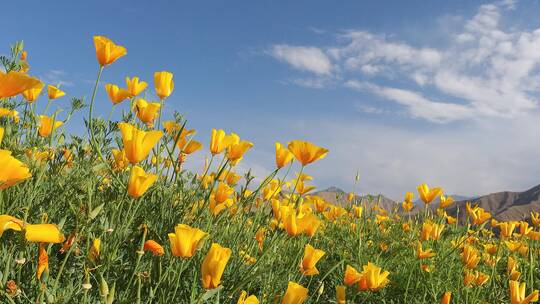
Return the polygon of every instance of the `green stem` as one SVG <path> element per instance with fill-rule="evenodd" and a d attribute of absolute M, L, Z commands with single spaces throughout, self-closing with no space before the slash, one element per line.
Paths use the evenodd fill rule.
<path fill-rule="evenodd" d="M 109 114 L 107 121 L 110 122 L 114 111 L 116 107 L 116 103 L 115 105 L 114 103 Z"/>
<path fill-rule="evenodd" d="M 52 290 L 52 294 L 54 295 L 59 282 L 59 280 L 63 272 L 64 268 L 77 240 L 77 236 L 74 237 L 73 243 L 66 254 L 61 265 L 58 273 L 54 282 Z"/>
<path fill-rule="evenodd" d="M 96 95 L 100 80 L 104 67 L 105 66 L 100 66 L 95 84 L 92 95 L 89 108 L 89 115 L 88 122 L 89 126 L 88 130 L 90 137 L 90 143 L 96 151 L 101 159 L 104 160 L 100 150 L 95 140 L 95 136 L 93 126 L 93 109 Z"/>
<path fill-rule="evenodd" d="M 43 115 L 47 115 L 48 110 L 52 102 L 52 99 L 48 99 L 48 101 L 45 109 Z"/>

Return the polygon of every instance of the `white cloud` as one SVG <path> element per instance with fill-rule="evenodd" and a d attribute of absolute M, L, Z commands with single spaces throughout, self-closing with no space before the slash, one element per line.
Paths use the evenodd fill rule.
<path fill-rule="evenodd" d="M 499 2 L 499 4 L 505 7 L 510 10 L 516 9 L 515 8 L 518 1 L 516 0 L 503 0 Z"/>
<path fill-rule="evenodd" d="M 439 65 L 442 58 L 440 52 L 432 48 L 415 48 L 407 44 L 398 42 L 390 42 L 383 36 L 377 35 L 364 31 L 350 31 L 345 34 L 341 35 L 341 39 L 348 41 L 348 44 L 342 47 L 336 48 L 332 51 L 335 57 L 340 58 L 344 58 L 344 66 L 350 70 L 356 70 L 368 64 L 387 63 L 395 64 L 405 68 L 410 67 L 422 68 L 425 67 L 433 67 Z"/>
<path fill-rule="evenodd" d="M 356 109 L 361 112 L 365 113 L 374 114 L 383 114 L 387 112 L 384 109 L 367 105 L 360 103 L 356 105 Z"/>
<path fill-rule="evenodd" d="M 41 77 L 44 82 L 53 85 L 57 85 L 61 86 L 72 87 L 75 85 L 73 81 L 69 79 L 69 76 L 67 72 L 60 70 L 49 70 L 45 75 Z"/>
<path fill-rule="evenodd" d="M 379 66 L 371 64 L 365 64 L 360 67 L 360 70 L 363 74 L 368 75 L 374 75 L 380 73 L 382 69 Z"/>
<path fill-rule="evenodd" d="M 448 122 L 456 120 L 492 118 L 516 118 L 538 108 L 540 87 L 540 28 L 535 30 L 521 30 L 514 27 L 503 28 L 501 21 L 507 10 L 515 8 L 516 1 L 506 0 L 491 4 L 481 5 L 470 19 L 459 17 L 463 22 L 463 26 L 453 32 L 443 32 L 447 37 L 447 43 L 444 47 L 432 46 L 416 46 L 388 35 L 374 33 L 363 30 L 351 30 L 339 35 L 335 44 L 322 49 L 317 48 L 317 53 L 323 54 L 328 66 L 334 68 L 322 69 L 308 68 L 306 63 L 300 63 L 294 60 L 285 60 L 297 69 L 310 70 L 326 78 L 343 79 L 344 86 L 360 89 L 351 85 L 351 81 L 372 81 L 373 86 L 361 88 L 378 96 L 407 107 L 411 117 L 418 117 L 435 122 Z M 273 48 L 295 48 L 284 45 L 278 45 Z M 430 98 L 424 97 L 423 91 L 429 91 Z M 325 86 L 325 82 L 320 81 L 318 87 Z M 301 49 L 311 49 L 307 45 Z M 296 83 L 305 86 L 303 82 Z"/>
<path fill-rule="evenodd" d="M 372 83 L 365 82 L 361 82 L 354 80 L 350 80 L 344 85 L 350 88 L 361 91 L 369 91 L 382 97 L 396 102 L 407 107 L 411 116 L 425 119 L 432 122 L 439 123 L 444 123 L 465 118 L 466 117 L 472 117 L 474 113 L 471 108 L 462 105 L 450 103 L 433 101 L 428 99 L 421 94 L 417 92 L 389 87 L 384 87 L 376 85 Z"/>
<path fill-rule="evenodd" d="M 292 80 L 292 83 L 304 87 L 317 89 L 321 89 L 327 87 L 330 83 L 332 81 L 327 78 L 323 78 L 319 77 L 320 78 L 297 78 Z"/>
<path fill-rule="evenodd" d="M 282 44 L 273 46 L 270 53 L 276 58 L 286 62 L 298 69 L 312 72 L 321 75 L 327 75 L 331 73 L 332 67 L 330 60 L 321 49 L 314 47 L 291 46 Z"/>

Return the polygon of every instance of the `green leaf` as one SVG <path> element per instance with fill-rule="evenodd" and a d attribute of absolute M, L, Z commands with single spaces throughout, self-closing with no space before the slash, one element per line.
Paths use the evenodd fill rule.
<path fill-rule="evenodd" d="M 102 204 L 93 209 L 89 214 L 89 220 L 93 220 L 102 210 L 104 206 L 104 203 L 102 203 Z"/>
<path fill-rule="evenodd" d="M 223 287 L 224 286 L 220 286 L 214 289 L 209 290 L 204 293 L 201 298 L 201 301 L 205 301 L 211 298 L 217 294 Z"/>

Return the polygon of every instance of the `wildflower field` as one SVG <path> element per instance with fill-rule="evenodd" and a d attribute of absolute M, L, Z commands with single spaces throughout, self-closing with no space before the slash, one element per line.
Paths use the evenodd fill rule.
<path fill-rule="evenodd" d="M 499 222 L 473 202 L 466 205 L 467 222 L 458 222 L 456 214 L 448 214 L 444 209 L 455 202 L 438 187 L 419 186 L 416 194 L 410 192 L 391 210 L 381 209 L 376 198 L 348 193 L 345 206 L 333 204 L 316 195 L 309 170 L 330 151 L 313 143 L 297 140 L 275 144 L 275 172 L 258 180 L 248 172 L 238 172 L 235 167 L 254 144 L 236 134 L 214 129 L 209 144 L 200 143 L 189 122 L 198 118 L 181 116 L 163 117 L 162 110 L 174 89 L 173 74 L 166 71 L 156 72 L 149 84 L 138 77 L 127 77 L 124 85 L 100 83 L 101 76 L 114 66 L 115 60 L 129 60 L 126 48 L 101 35 L 93 38 L 96 53 L 96 83 L 88 101 L 71 95 L 54 84 L 46 84 L 32 76 L 28 56 L 21 42 L 12 46 L 10 56 L 0 58 L 4 69 L 0 72 L 0 303 L 280 303 L 501 303 L 524 304 L 538 301 L 540 284 L 539 262 L 540 214 L 532 212 L 530 221 Z M 84 111 L 87 134 L 83 138 L 69 134 L 70 119 L 76 111 Z M 207 154 L 207 164 L 198 173 L 183 169 L 193 153 Z M 121 122 L 94 116 L 94 107 L 124 110 Z M 71 108 L 61 110 L 54 104 L 58 98 L 71 98 Z M 106 90 L 111 101 L 96 100 L 96 90 Z M 36 103 L 46 103 L 45 110 L 38 113 Z M 414 204 L 415 196 L 421 197 L 422 205 Z"/>

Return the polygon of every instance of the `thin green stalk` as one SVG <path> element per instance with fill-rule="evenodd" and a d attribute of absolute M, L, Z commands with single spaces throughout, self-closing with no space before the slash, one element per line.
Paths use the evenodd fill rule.
<path fill-rule="evenodd" d="M 99 148 L 95 139 L 95 137 L 93 125 L 93 110 L 97 91 L 103 70 L 104 70 L 104 66 L 100 66 L 94 87 L 92 94 L 92 95 L 89 108 L 88 125 L 89 125 L 88 130 L 90 137 L 90 143 L 93 148 L 98 154 L 100 158 L 104 161 L 104 159 L 102 155 L 101 154 L 101 149 Z"/>

